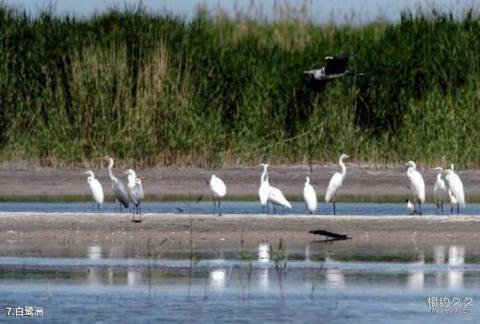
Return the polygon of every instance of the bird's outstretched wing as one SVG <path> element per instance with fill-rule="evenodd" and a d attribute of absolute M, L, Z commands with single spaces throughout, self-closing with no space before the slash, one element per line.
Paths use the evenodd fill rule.
<path fill-rule="evenodd" d="M 342 74 L 346 72 L 349 59 L 349 57 L 347 56 L 341 56 L 339 57 L 326 57 L 325 60 L 326 60 L 325 73 L 328 77 L 328 75 L 337 74 Z"/>

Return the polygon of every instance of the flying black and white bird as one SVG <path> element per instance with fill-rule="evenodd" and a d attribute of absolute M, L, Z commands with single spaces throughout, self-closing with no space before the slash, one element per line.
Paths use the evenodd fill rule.
<path fill-rule="evenodd" d="M 350 57 L 346 56 L 341 56 L 335 57 L 331 56 L 327 56 L 325 59 L 325 65 L 324 67 L 307 70 L 303 72 L 306 77 L 310 82 L 313 88 L 319 91 L 323 89 L 328 81 L 340 78 L 351 74 L 347 67 Z"/>

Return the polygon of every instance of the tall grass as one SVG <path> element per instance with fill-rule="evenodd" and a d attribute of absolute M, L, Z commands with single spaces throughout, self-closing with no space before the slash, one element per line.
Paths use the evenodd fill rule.
<path fill-rule="evenodd" d="M 412 159 L 431 164 L 452 161 L 461 166 L 478 166 L 480 162 L 480 113 L 478 109 L 480 98 L 480 21 L 470 10 L 460 19 L 454 19 L 452 14 L 436 12 L 403 13 L 400 24 L 377 23 L 357 28 L 351 27 L 319 26 L 303 19 L 281 19 L 273 22 L 260 19 L 213 17 L 200 10 L 191 21 L 163 14 L 149 14 L 141 10 L 112 11 L 82 20 L 45 12 L 36 18 L 3 6 L 0 10 L 0 151 L 3 160 L 23 159 L 46 165 L 73 164 L 111 154 L 118 159 L 133 160 L 142 165 L 171 164 L 189 164 L 212 165 L 239 163 L 256 163 L 263 158 L 281 163 L 334 160 L 342 152 L 348 152 L 357 160 L 381 163 L 392 163 Z M 314 92 L 303 78 L 302 70 L 322 65 L 324 55 L 355 55 L 349 69 L 369 74 L 330 82 L 323 93 Z"/>

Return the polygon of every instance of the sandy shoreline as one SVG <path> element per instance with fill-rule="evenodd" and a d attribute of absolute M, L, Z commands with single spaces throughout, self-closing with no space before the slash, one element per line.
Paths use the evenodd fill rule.
<path fill-rule="evenodd" d="M 103 214 L 21 213 L 0 213 L 0 252 L 2 256 L 55 256 L 59 255 L 77 257 L 86 255 L 88 248 L 93 245 L 102 246 L 105 251 L 114 251 L 119 247 L 136 255 L 145 255 L 147 248 L 147 244 L 159 253 L 174 252 L 188 252 L 190 247 L 190 224 L 194 225 L 192 235 L 196 250 L 214 253 L 221 251 L 237 251 L 242 248 L 256 250 L 259 242 L 267 240 L 273 244 L 283 240 L 291 251 L 303 251 L 308 244 L 314 249 L 336 255 L 359 255 L 366 256 L 414 254 L 420 251 L 431 254 L 437 245 L 455 245 L 465 247 L 470 256 L 480 256 L 479 242 L 480 234 L 480 217 L 476 216 L 392 216 L 380 217 L 358 216 L 296 216 L 232 215 L 217 217 L 210 215 L 194 215 L 148 214 L 143 216 L 143 222 L 139 224 L 131 222 L 128 214 Z M 324 244 L 326 237 L 314 235 L 308 232 L 315 229 L 320 229 L 347 235 L 352 239 Z"/>
<path fill-rule="evenodd" d="M 215 174 L 224 180 L 228 188 L 228 196 L 245 196 L 256 197 L 258 192 L 259 179 L 261 171 L 260 167 L 242 166 L 235 166 L 215 169 L 201 168 L 162 168 L 142 170 L 137 170 L 138 174 L 147 178 L 143 182 L 146 194 L 154 197 L 200 195 L 210 195 L 207 183 L 211 174 Z M 59 168 L 12 168 L 2 167 L 0 171 L 0 180 L 4 185 L 0 186 L 0 196 L 63 196 L 90 195 L 86 182 L 85 169 Z M 401 197 L 408 196 L 410 192 L 408 180 L 406 176 L 406 170 L 404 166 L 382 168 L 371 166 L 348 164 L 347 176 L 341 191 L 339 195 L 386 196 L 394 195 Z M 309 167 L 305 165 L 282 166 L 272 165 L 269 171 L 271 184 L 280 188 L 287 196 L 301 196 L 306 175 L 309 175 Z M 334 164 L 327 165 L 314 165 L 310 177 L 319 197 L 323 196 L 331 176 L 339 167 Z M 465 171 L 459 170 L 458 174 L 463 180 L 468 202 L 470 197 L 480 197 L 480 170 L 471 170 Z M 108 177 L 106 168 L 92 169 L 102 184 L 107 195 L 111 195 L 110 181 Z M 425 169 L 419 168 L 425 178 L 427 195 L 432 195 L 436 173 L 430 169 Z M 120 168 L 116 168 L 114 173 L 125 180 Z"/>

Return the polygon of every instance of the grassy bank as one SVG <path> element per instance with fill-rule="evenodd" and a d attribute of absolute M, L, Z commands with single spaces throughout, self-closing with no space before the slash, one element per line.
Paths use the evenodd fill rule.
<path fill-rule="evenodd" d="M 75 164 L 98 159 L 108 153 L 120 159 L 137 161 L 137 165 L 182 164 L 214 165 L 240 163 L 257 163 L 262 159 L 281 163 L 336 160 L 340 153 L 347 152 L 360 162 L 395 163 L 411 159 L 430 164 L 452 161 L 462 168 L 478 166 L 480 162 L 480 112 L 478 108 L 480 101 L 480 19 L 468 12 L 459 20 L 443 13 L 403 14 L 399 24 L 373 24 L 359 28 L 315 25 L 307 21 L 286 18 L 275 22 L 210 16 L 200 11 L 190 22 L 164 14 L 149 14 L 142 11 L 113 11 L 83 20 L 55 16 L 46 12 L 34 19 L 4 7 L 0 12 L 0 153 L 3 160 L 23 159 L 46 165 Z M 324 55 L 354 55 L 350 70 L 369 73 L 367 77 L 353 77 L 330 83 L 322 94 L 312 90 L 302 76 L 302 70 L 322 65 Z"/>

